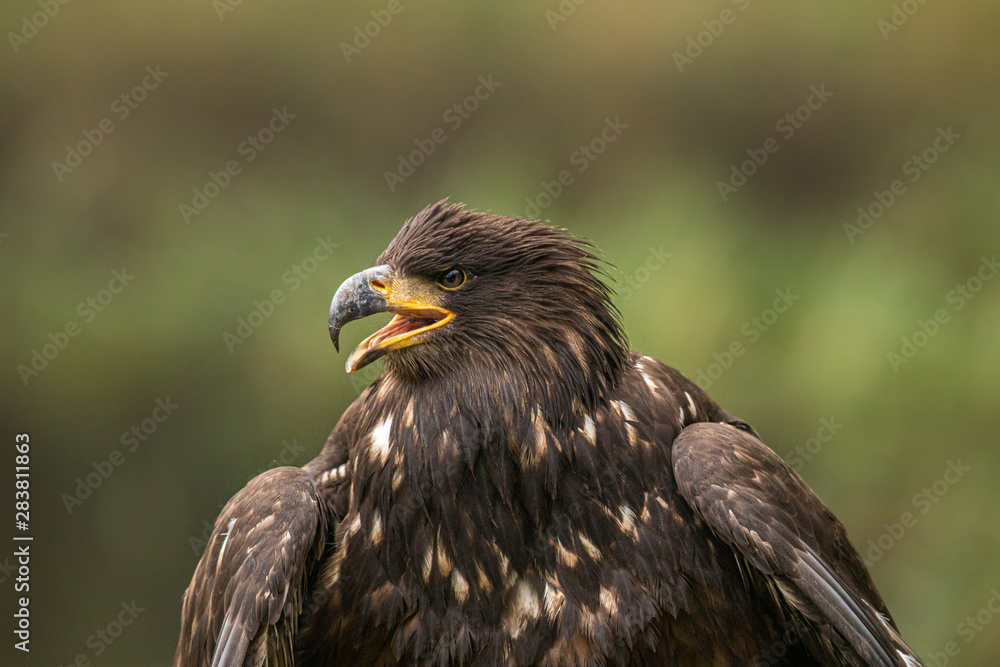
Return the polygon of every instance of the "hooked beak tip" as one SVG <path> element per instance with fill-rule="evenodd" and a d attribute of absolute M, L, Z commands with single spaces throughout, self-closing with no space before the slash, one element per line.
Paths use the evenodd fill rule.
<path fill-rule="evenodd" d="M 339 353 L 339 334 L 345 324 L 372 314 L 385 311 L 387 307 L 386 299 L 371 287 L 372 280 L 386 280 L 390 270 L 387 265 L 380 265 L 358 273 L 344 281 L 338 289 L 331 302 L 328 324 L 330 336 L 335 348 Z"/>
<path fill-rule="evenodd" d="M 339 354 L 339 329 L 333 325 L 329 325 L 329 329 L 330 337 L 335 347 L 335 349 Z"/>

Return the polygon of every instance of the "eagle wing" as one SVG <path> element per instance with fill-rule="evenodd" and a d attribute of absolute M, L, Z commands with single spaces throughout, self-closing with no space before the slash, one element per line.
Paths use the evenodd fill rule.
<path fill-rule="evenodd" d="M 764 584 L 807 647 L 827 664 L 842 665 L 915 666 L 922 665 L 900 636 L 861 559 L 848 540 L 844 527 L 789 466 L 753 435 L 727 423 L 701 423 L 686 427 L 673 443 L 672 463 L 679 491 L 713 532 L 737 553 L 745 574 Z"/>
<path fill-rule="evenodd" d="M 322 555 L 327 533 L 326 519 L 313 477 L 301 468 L 279 467 L 260 474 L 229 501 L 217 519 L 211 538 L 184 597 L 181 634 L 175 658 L 176 667 L 290 667 L 293 663 L 293 643 L 308 576 Z"/>

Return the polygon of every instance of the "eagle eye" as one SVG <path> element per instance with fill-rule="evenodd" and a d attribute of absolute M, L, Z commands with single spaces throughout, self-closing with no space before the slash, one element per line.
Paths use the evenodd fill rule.
<path fill-rule="evenodd" d="M 439 278 L 438 282 L 443 288 L 451 290 L 457 289 L 463 285 L 467 279 L 466 273 L 461 269 L 456 267 L 444 271 Z"/>

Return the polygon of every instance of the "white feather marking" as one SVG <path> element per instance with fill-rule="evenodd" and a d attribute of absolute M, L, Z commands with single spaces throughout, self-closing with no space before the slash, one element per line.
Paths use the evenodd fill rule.
<path fill-rule="evenodd" d="M 439 534 L 437 548 L 438 567 L 441 574 L 445 577 L 449 575 L 452 569 L 452 563 L 446 551 L 442 540 L 441 540 Z"/>
<path fill-rule="evenodd" d="M 546 615 L 552 620 L 556 620 L 559 616 L 565 604 L 565 596 L 557 584 L 553 583 L 554 579 L 550 576 L 543 593 L 543 602 Z"/>
<path fill-rule="evenodd" d="M 692 419 L 697 419 L 697 408 L 690 394 L 686 390 L 684 393 L 687 399 L 689 408 L 691 415 Z"/>
<path fill-rule="evenodd" d="M 658 386 L 648 374 L 643 371 L 642 370 L 641 374 L 646 384 L 650 390 L 654 392 L 658 390 Z"/>
<path fill-rule="evenodd" d="M 380 514 L 377 510 L 373 513 L 372 526 L 369 536 L 372 543 L 376 546 L 380 544 L 383 536 L 383 522 Z"/>
<path fill-rule="evenodd" d="M 515 614 L 532 619 L 537 619 L 541 613 L 540 601 L 537 595 L 528 582 L 522 579 L 518 583 L 515 600 Z"/>
<path fill-rule="evenodd" d="M 346 540 L 342 545 L 342 546 L 334 555 L 332 559 L 332 568 L 329 579 L 331 585 L 335 585 L 339 582 L 341 571 L 341 565 L 346 549 Z"/>
<path fill-rule="evenodd" d="M 601 587 L 599 592 L 600 604 L 609 616 L 617 613 L 618 607 L 617 599 L 614 593 L 609 588 Z"/>
<path fill-rule="evenodd" d="M 346 477 L 347 464 L 344 463 L 323 473 L 320 480 L 321 484 L 324 484 L 331 481 L 336 481 Z"/>
<path fill-rule="evenodd" d="M 638 539 L 638 533 L 635 524 L 635 515 L 632 509 L 626 504 L 624 504 L 619 507 L 621 518 L 620 525 L 622 530 L 636 540 Z"/>
<path fill-rule="evenodd" d="M 644 502 L 643 509 L 640 519 L 642 522 L 648 524 L 651 519 L 650 505 L 648 501 L 648 494 L 644 494 L 646 495 L 646 501 Z"/>
<path fill-rule="evenodd" d="M 218 555 L 217 564 L 221 564 L 222 559 L 230 533 L 237 519 L 233 518 L 228 521 L 226 532 L 223 534 L 224 538 Z"/>
<path fill-rule="evenodd" d="M 452 586 L 456 599 L 459 603 L 463 603 L 468 599 L 469 587 L 467 582 L 463 575 L 456 569 L 452 571 L 451 580 Z"/>
<path fill-rule="evenodd" d="M 371 436 L 371 443 L 372 451 L 383 466 L 387 462 L 390 448 L 390 435 L 393 417 L 389 416 L 373 429 Z"/>
<path fill-rule="evenodd" d="M 517 639 L 530 621 L 538 618 L 541 612 L 541 601 L 538 596 L 527 582 L 521 578 L 518 583 L 514 596 L 505 613 L 504 624 L 505 628 L 512 639 Z"/>
<path fill-rule="evenodd" d="M 564 547 L 560 539 L 556 539 L 556 553 L 558 561 L 570 568 L 574 568 L 576 565 L 578 560 L 578 556 Z"/>
<path fill-rule="evenodd" d="M 583 430 L 585 436 L 592 445 L 596 443 L 596 430 L 594 422 L 589 414 L 585 416 Z"/>
<path fill-rule="evenodd" d="M 425 553 L 422 572 L 425 583 L 429 581 L 433 566 L 433 557 L 434 551 L 432 547 L 428 546 Z"/>
<path fill-rule="evenodd" d="M 535 456 L 535 461 L 540 461 L 546 455 L 547 447 L 546 421 L 540 407 L 536 406 L 534 418 Z"/>
<path fill-rule="evenodd" d="M 488 594 L 492 592 L 493 588 L 492 584 L 481 565 L 477 561 L 476 566 L 479 587 L 484 593 Z"/>
<path fill-rule="evenodd" d="M 498 549 L 499 557 L 499 562 L 502 575 L 504 579 L 505 589 L 509 589 L 517 578 L 517 573 L 510 568 L 510 562 L 508 557 Z"/>
<path fill-rule="evenodd" d="M 600 560 L 601 556 L 601 552 L 599 550 L 587 536 L 580 532 L 578 534 L 578 538 L 581 544 L 593 560 Z"/>
<path fill-rule="evenodd" d="M 634 413 L 631 407 L 623 401 L 617 401 L 618 406 L 619 406 L 626 421 L 626 430 L 628 434 L 630 445 L 634 447 L 637 441 L 638 435 L 636 428 L 629 422 L 633 422 L 637 421 Z"/>

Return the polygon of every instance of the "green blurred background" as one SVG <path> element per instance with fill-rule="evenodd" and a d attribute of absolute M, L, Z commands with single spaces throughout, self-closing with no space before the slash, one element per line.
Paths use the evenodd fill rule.
<path fill-rule="evenodd" d="M 3 664 L 69 665 L 81 655 L 95 665 L 168 665 L 176 643 L 181 597 L 200 555 L 203 534 L 224 502 L 262 468 L 307 462 L 371 374 L 347 377 L 325 331 L 329 301 L 340 281 L 371 263 L 405 219 L 441 197 L 509 215 L 535 214 L 592 239 L 618 269 L 620 306 L 633 347 L 697 377 L 726 408 L 753 423 L 777 452 L 787 457 L 847 526 L 906 637 L 925 659 L 965 665 L 997 664 L 1000 621 L 984 610 L 1000 584 L 1000 456 L 996 448 L 1000 386 L 1000 280 L 986 280 L 972 298 L 955 296 L 1000 249 L 998 183 L 1000 8 L 986 1 L 907 3 L 694 2 L 390 3 L 71 2 L 63 5 L 16 0 L 3 3 L 0 94 L 0 270 L 3 439 L 27 430 L 32 441 L 32 652 L 29 659 L 11 649 L 12 546 L 1 550 Z M 276 289 L 284 299 L 240 345 L 224 338 Z M 724 201 L 718 186 L 771 139 L 766 162 Z M 179 406 L 139 445 L 122 445 L 123 434 L 153 416 L 157 399 Z M 391 189 L 385 177 L 440 128 L 434 152 Z M 239 169 L 196 216 L 181 212 L 233 159 Z M 121 464 L 80 504 L 66 500 L 115 450 Z M 242 143 L 268 126 L 274 108 L 294 115 L 261 151 Z M 897 178 L 899 194 L 862 235 L 848 232 L 862 206 L 876 212 Z M 599 137 L 608 119 L 626 125 L 593 161 L 576 152 Z M 85 301 L 113 296 L 102 291 L 121 268 L 134 278 L 98 312 Z M 909 163 L 951 128 L 952 138 L 925 171 Z M 66 344 L 36 376 L 24 373 L 51 338 Z M 122 602 L 143 610 L 111 643 Z M 361 48 L 345 48 L 378 17 L 387 23 Z M 905 337 L 924 346 L 895 369 L 887 354 L 902 353 Z M 2 456 L 4 498 L 11 498 L 13 445 Z M 798 297 L 783 315 L 769 314 L 778 289 Z M 572 179 L 553 200 L 541 195 L 565 169 Z M 344 332 L 348 350 L 376 326 L 370 322 Z M 948 319 L 928 338 L 919 329 L 941 308 Z M 68 171 L 52 164 L 67 162 L 67 146 L 89 153 Z M 833 94 L 809 110 L 811 87 Z M 949 462 L 969 469 L 945 482 Z M 72 339 L 58 336 L 72 321 L 80 328 Z M 320 239 L 337 248 L 314 255 Z"/>

